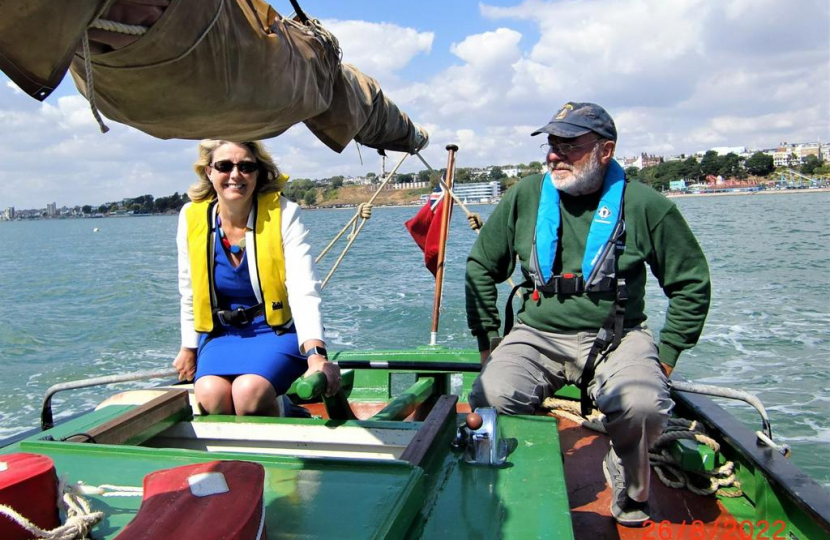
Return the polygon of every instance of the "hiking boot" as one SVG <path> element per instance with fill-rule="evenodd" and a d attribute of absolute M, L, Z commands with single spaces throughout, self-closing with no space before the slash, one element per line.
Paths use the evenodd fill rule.
<path fill-rule="evenodd" d="M 413 124 L 415 129 L 414 144 L 414 150 L 411 154 L 416 154 L 423 150 L 428 146 L 429 142 L 429 135 L 425 128 L 417 124 Z"/>
<path fill-rule="evenodd" d="M 603 464 L 603 470 L 605 478 L 612 491 L 611 514 L 618 523 L 627 527 L 642 527 L 646 521 L 650 519 L 648 502 L 636 502 L 627 495 L 624 479 L 623 468 L 612 447 L 605 458 Z"/>

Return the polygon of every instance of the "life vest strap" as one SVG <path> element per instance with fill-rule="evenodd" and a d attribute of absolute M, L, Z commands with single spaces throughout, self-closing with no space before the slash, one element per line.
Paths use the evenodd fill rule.
<path fill-rule="evenodd" d="M 243 327 L 252 323 L 254 319 L 264 313 L 264 305 L 261 303 L 249 308 L 245 308 L 239 307 L 235 309 L 222 310 L 217 308 L 213 310 L 214 323 L 226 327 L 232 326 L 237 327 Z"/>
<path fill-rule="evenodd" d="M 589 352 L 579 385 L 580 393 L 580 403 L 582 415 L 587 417 L 591 413 L 592 405 L 588 391 L 588 387 L 595 375 L 596 366 L 607 358 L 619 345 L 622 339 L 626 306 L 628 295 L 627 287 L 624 279 L 620 278 L 617 282 L 615 301 L 605 321 L 599 331 Z"/>

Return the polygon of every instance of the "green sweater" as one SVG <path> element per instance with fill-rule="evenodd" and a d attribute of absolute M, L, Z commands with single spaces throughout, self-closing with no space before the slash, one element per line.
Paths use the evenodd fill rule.
<path fill-rule="evenodd" d="M 709 307 L 711 287 L 707 262 L 699 244 L 675 205 L 650 187 L 638 182 L 627 182 L 624 198 L 625 250 L 618 263 L 619 275 L 626 279 L 629 297 L 626 307 L 625 326 L 630 327 L 645 322 L 646 263 L 669 300 L 665 323 L 660 333 L 659 353 L 660 361 L 674 367 L 681 351 L 692 348 L 700 336 Z M 467 260 L 466 283 L 466 307 L 469 327 L 478 341 L 479 350 L 488 350 L 490 338 L 498 336 L 500 327 L 496 284 L 505 281 L 513 274 L 517 256 L 526 280 L 540 197 L 542 174 L 524 178 L 507 192 L 484 226 Z M 614 299 L 614 292 L 574 295 L 540 294 L 539 302 L 531 299 L 532 290 L 522 289 L 523 295 L 517 318 L 523 323 L 546 332 L 571 333 L 599 330 L 610 310 Z M 560 192 L 560 239 L 554 267 L 554 274 L 569 273 L 581 274 L 582 260 L 589 229 L 600 198 L 600 192 L 576 198 Z"/>

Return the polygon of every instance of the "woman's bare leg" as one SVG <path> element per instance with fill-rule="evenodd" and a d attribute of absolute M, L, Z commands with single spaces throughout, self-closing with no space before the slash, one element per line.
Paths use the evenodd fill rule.
<path fill-rule="evenodd" d="M 207 414 L 218 414 L 231 415 L 235 414 L 234 404 L 232 396 L 232 379 L 226 377 L 214 376 L 201 376 L 196 382 L 194 386 L 196 400 Z"/>

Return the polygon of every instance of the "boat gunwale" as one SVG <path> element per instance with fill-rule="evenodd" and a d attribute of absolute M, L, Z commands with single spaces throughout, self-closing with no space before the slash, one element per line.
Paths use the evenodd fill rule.
<path fill-rule="evenodd" d="M 757 436 L 734 416 L 710 398 L 704 395 L 672 390 L 672 396 L 678 406 L 691 412 L 693 416 L 700 419 L 710 428 L 716 432 L 716 437 L 721 439 L 730 447 L 736 450 L 754 466 L 760 469 L 772 486 L 781 489 L 793 503 L 826 532 L 830 533 L 830 493 L 822 486 L 776 450 L 760 443 Z M 679 380 L 685 380 L 680 377 L 675 377 Z"/>

